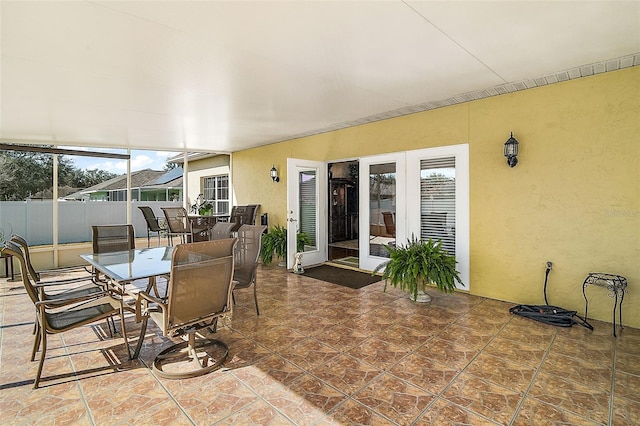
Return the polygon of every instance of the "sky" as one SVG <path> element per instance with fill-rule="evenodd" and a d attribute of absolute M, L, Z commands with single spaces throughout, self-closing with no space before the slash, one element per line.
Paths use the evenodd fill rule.
<path fill-rule="evenodd" d="M 145 169 L 160 170 L 164 170 L 165 160 L 178 154 L 178 152 L 142 150 L 131 150 L 131 172 Z M 127 164 L 126 160 L 122 160 L 97 157 L 86 157 L 73 155 L 67 157 L 74 162 L 75 167 L 85 170 L 93 170 L 98 169 L 108 171 L 112 173 L 121 174 L 126 173 L 127 169 Z M 63 148 L 88 151 L 96 151 L 122 154 L 126 154 L 126 150 L 104 149 L 95 150 L 86 148 L 72 147 L 59 147 Z"/>

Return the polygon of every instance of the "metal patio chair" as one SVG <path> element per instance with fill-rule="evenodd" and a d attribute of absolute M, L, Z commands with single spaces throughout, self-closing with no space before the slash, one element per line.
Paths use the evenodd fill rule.
<path fill-rule="evenodd" d="M 237 224 L 231 222 L 217 222 L 212 228 L 210 232 L 210 240 L 229 238 L 231 237 L 233 227 Z"/>
<path fill-rule="evenodd" d="M 193 233 L 191 222 L 188 216 L 186 209 L 182 207 L 163 207 L 162 210 L 165 215 L 170 245 L 173 245 L 173 237 L 180 237 L 180 243 L 191 242 L 192 240 L 192 231 Z"/>
<path fill-rule="evenodd" d="M 238 242 L 235 253 L 234 280 L 235 284 L 234 291 L 237 290 L 253 287 L 254 298 L 257 316 L 259 314 L 259 310 L 257 294 L 257 269 L 263 233 L 268 227 L 261 225 L 242 225 L 239 229 L 237 234 Z"/>
<path fill-rule="evenodd" d="M 254 225 L 256 220 L 259 204 L 249 204 L 251 205 L 234 206 L 229 217 L 229 222 L 236 223 L 231 232 L 237 232 L 242 225 L 246 224 L 250 225 Z"/>
<path fill-rule="evenodd" d="M 47 348 L 47 335 L 56 334 L 75 329 L 79 327 L 118 315 L 120 316 L 122 334 L 129 358 L 130 356 L 122 306 L 119 300 L 112 297 L 105 291 L 61 299 L 49 299 L 40 292 L 30 277 L 25 259 L 19 246 L 7 240 L 0 251 L 11 255 L 19 261 L 23 285 L 36 310 L 36 331 L 31 356 L 31 361 L 35 360 L 36 353 L 41 349 L 38 367 L 33 388 L 38 388 L 40 381 Z"/>
<path fill-rule="evenodd" d="M 173 337 L 186 335 L 188 341 L 178 343 L 162 351 L 156 356 L 153 364 L 155 373 L 160 377 L 181 379 L 198 376 L 212 371 L 220 366 L 228 356 L 228 347 L 224 342 L 214 339 L 196 338 L 196 333 L 204 329 L 216 330 L 218 318 L 232 311 L 232 300 L 235 238 L 230 238 L 176 245 L 172 255 L 172 265 L 166 302 L 145 292 L 139 292 L 136 302 L 136 320 L 142 321 L 140 337 L 133 356 L 138 357 L 145 334 L 149 317 L 161 328 L 163 335 Z"/>
<path fill-rule="evenodd" d="M 159 220 L 155 215 L 152 208 L 148 206 L 137 206 L 143 214 L 147 225 L 147 231 L 148 247 L 150 247 L 150 239 L 151 233 L 156 233 L 158 238 L 158 245 L 160 245 L 161 234 L 166 231 L 166 227 L 162 226 Z"/>
<path fill-rule="evenodd" d="M 20 246 L 27 268 L 32 280 L 42 286 L 49 286 L 53 288 L 53 286 L 85 282 L 92 279 L 91 273 L 87 268 L 83 267 L 60 268 L 55 270 L 41 271 L 36 271 L 31 261 L 31 257 L 29 245 L 25 239 L 19 235 L 13 234 L 10 239 L 10 241 Z M 63 275 L 78 272 L 83 275 L 76 276 L 72 276 L 65 278 L 58 278 Z"/>

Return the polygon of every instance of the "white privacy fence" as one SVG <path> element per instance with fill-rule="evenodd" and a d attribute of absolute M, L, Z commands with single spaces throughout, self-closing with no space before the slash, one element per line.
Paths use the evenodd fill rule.
<path fill-rule="evenodd" d="M 59 244 L 88 242 L 92 241 L 91 225 L 123 224 L 127 223 L 127 203 L 123 201 L 111 201 L 61 202 L 58 205 L 59 216 L 58 231 Z M 17 234 L 23 237 L 32 245 L 53 245 L 53 203 L 51 199 L 44 201 L 0 201 L 0 232 L 6 240 L 13 234 Z M 157 217 L 164 217 L 161 208 L 181 206 L 181 202 L 159 201 L 132 202 L 132 223 L 134 227 L 136 236 L 141 238 L 147 236 L 147 226 L 142 213 L 136 206 L 150 206 Z"/>

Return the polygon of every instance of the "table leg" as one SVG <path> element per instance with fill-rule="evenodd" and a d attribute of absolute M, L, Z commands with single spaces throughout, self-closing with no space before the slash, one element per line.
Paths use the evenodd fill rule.
<path fill-rule="evenodd" d="M 4 259 L 5 263 L 5 278 L 9 278 L 9 270 L 11 271 L 10 274 L 11 277 L 9 281 L 13 282 L 14 281 L 15 281 L 14 271 L 13 260 L 13 256 L 9 255 L 6 255 L 2 257 Z"/>
<path fill-rule="evenodd" d="M 616 291 L 614 291 L 615 295 L 614 296 L 613 318 L 613 336 L 616 337 L 617 337 L 616 330 L 616 311 L 618 303 L 618 292 Z"/>
<path fill-rule="evenodd" d="M 587 322 L 588 320 L 588 300 L 586 295 L 586 291 L 587 281 L 586 279 L 583 284 L 583 290 L 582 288 L 583 294 L 583 296 L 585 300 L 585 310 L 584 321 Z"/>
<path fill-rule="evenodd" d="M 624 329 L 624 327 L 622 319 L 622 306 L 624 298 L 624 291 L 621 291 L 619 307 L 619 324 L 621 329 Z"/>
<path fill-rule="evenodd" d="M 153 288 L 154 294 L 155 292 L 156 297 L 160 297 L 157 287 L 156 282 L 155 276 L 153 276 L 149 278 L 148 284 L 145 290 L 146 293 L 150 293 Z"/>

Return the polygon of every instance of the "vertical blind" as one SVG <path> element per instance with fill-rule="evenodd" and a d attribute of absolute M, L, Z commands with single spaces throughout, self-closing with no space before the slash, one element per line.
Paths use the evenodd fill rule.
<path fill-rule="evenodd" d="M 310 238 L 310 246 L 316 247 L 316 227 L 317 213 L 316 209 L 317 201 L 317 182 L 316 171 L 303 171 L 299 173 L 299 210 L 300 214 L 299 223 L 300 228 L 299 231 L 304 233 Z"/>
<path fill-rule="evenodd" d="M 420 236 L 422 240 L 432 239 L 442 241 L 443 248 L 455 256 L 455 157 L 442 158 L 421 160 L 420 195 L 420 205 L 421 221 Z"/>

